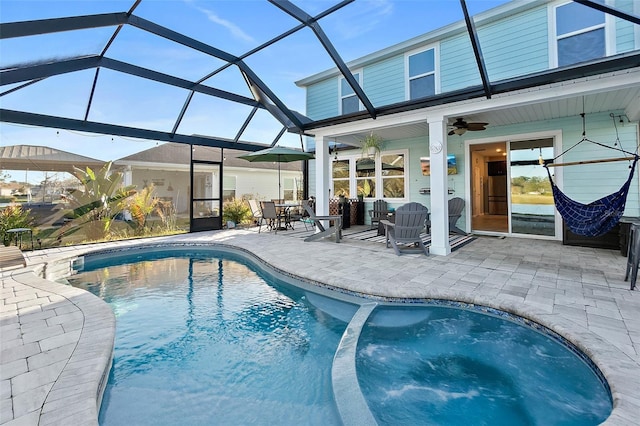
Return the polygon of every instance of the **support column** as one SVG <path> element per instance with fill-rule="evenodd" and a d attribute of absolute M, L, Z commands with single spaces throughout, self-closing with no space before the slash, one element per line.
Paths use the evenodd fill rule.
<path fill-rule="evenodd" d="M 320 136 L 315 138 L 315 142 L 316 150 L 315 154 L 316 176 L 316 215 L 329 215 L 330 170 L 329 139 Z"/>
<path fill-rule="evenodd" d="M 430 210 L 431 216 L 431 242 L 430 253 L 437 255 L 447 255 L 451 253 L 451 247 L 449 241 L 448 204 L 447 153 L 447 141 L 446 137 L 447 127 L 447 123 L 443 116 L 436 116 L 428 118 L 429 128 L 430 173 L 430 183 L 431 189 L 430 194 L 431 206 Z"/>
<path fill-rule="evenodd" d="M 128 186 L 133 184 L 132 171 L 132 169 L 130 165 L 126 165 L 123 175 L 123 184 L 124 186 Z"/>

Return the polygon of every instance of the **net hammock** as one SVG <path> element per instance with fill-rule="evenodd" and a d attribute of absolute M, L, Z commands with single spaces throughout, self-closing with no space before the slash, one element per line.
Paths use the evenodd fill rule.
<path fill-rule="evenodd" d="M 607 148 L 615 150 L 631 156 L 627 157 L 558 164 L 544 164 L 551 186 L 556 208 L 564 220 L 565 224 L 574 234 L 589 237 L 597 237 L 605 234 L 615 227 L 623 215 L 630 186 L 634 176 L 636 164 L 640 158 L 637 154 L 626 151 L 621 148 L 616 148 L 593 141 L 586 138 L 585 127 L 585 114 L 581 113 L 583 128 L 583 139 L 559 155 L 554 160 L 585 141 Z M 580 203 L 570 198 L 560 190 L 553 181 L 549 167 L 582 164 L 615 161 L 634 160 L 630 167 L 629 177 L 619 190 L 613 193 L 587 204 Z M 620 143 L 619 137 L 616 137 L 615 147 Z"/>
<path fill-rule="evenodd" d="M 588 204 L 584 204 L 571 199 L 556 186 L 552 178 L 548 167 L 546 167 L 551 185 L 556 208 L 563 218 L 566 225 L 574 234 L 583 236 L 594 237 L 603 235 L 610 231 L 619 221 L 624 212 L 628 193 L 634 174 L 637 161 L 640 157 L 636 155 L 633 161 L 628 179 L 620 189 L 616 192 L 594 201 Z"/>

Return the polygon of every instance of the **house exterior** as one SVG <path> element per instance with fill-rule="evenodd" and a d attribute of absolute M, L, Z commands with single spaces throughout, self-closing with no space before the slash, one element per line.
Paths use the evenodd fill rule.
<path fill-rule="evenodd" d="M 514 1 L 477 15 L 471 23 L 458 22 L 347 63 L 349 70 L 375 108 L 382 112 L 374 118 L 336 67 L 295 82 L 307 92 L 306 116 L 321 123 L 312 131 L 317 157 L 310 167 L 310 193 L 317 197 L 317 209 L 326 214 L 329 198 L 340 194 L 353 198 L 361 194 L 368 206 L 380 197 L 395 207 L 414 200 L 430 208 L 432 229 L 431 253 L 445 255 L 449 253 L 447 200 L 454 196 L 464 198 L 466 207 L 457 227 L 480 234 L 567 240 L 568 234 L 553 204 L 546 170 L 540 163 L 584 163 L 578 165 L 549 168 L 558 187 L 571 198 L 584 204 L 617 191 L 628 178 L 632 160 L 603 162 L 599 160 L 632 157 L 638 148 L 640 111 L 640 17 L 640 1 L 614 0 L 606 3 L 621 13 L 617 16 L 572 1 Z M 628 194 L 625 217 L 640 217 L 639 181 L 636 171 Z M 359 145 L 371 133 L 384 139 L 382 153 L 373 159 L 363 157 Z M 468 25 L 475 26 L 476 41 L 469 36 Z M 398 107 L 414 101 L 412 109 Z"/>
<path fill-rule="evenodd" d="M 125 185 L 136 185 L 137 189 L 153 185 L 156 196 L 175 205 L 178 213 L 188 213 L 190 196 L 190 165 L 192 148 L 188 145 L 175 143 L 165 143 L 114 161 L 114 167 L 124 172 Z M 278 194 L 278 166 L 270 162 L 250 162 L 236 157 L 247 153 L 243 151 L 198 146 L 194 148 L 195 158 L 222 163 L 222 197 L 224 201 L 234 198 L 248 197 L 263 200 L 280 198 Z M 301 162 L 280 163 L 281 197 L 287 200 L 298 200 L 302 190 L 302 179 Z M 220 180 L 214 173 L 194 171 L 194 184 L 216 191 L 214 183 Z M 212 194 L 214 198 L 218 198 L 219 194 Z"/>

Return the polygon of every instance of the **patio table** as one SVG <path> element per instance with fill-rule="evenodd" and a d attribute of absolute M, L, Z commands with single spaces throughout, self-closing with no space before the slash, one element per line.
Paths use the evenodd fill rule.
<path fill-rule="evenodd" d="M 276 208 L 281 209 L 284 214 L 285 223 L 283 228 L 281 225 L 277 229 L 280 230 L 294 229 L 291 219 L 291 208 L 297 208 L 301 207 L 301 203 L 279 203 L 274 205 Z"/>
<path fill-rule="evenodd" d="M 22 242 L 23 234 L 29 234 L 31 241 L 31 249 L 33 252 L 34 248 L 32 229 L 28 228 L 14 228 L 6 231 L 8 234 L 12 234 L 15 235 L 15 243 L 22 251 Z M 11 238 L 14 238 L 12 236 L 9 241 L 10 243 Z"/>

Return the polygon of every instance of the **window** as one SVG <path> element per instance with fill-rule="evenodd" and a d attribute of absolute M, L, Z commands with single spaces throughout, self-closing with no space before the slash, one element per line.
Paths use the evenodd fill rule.
<path fill-rule="evenodd" d="M 360 103 L 359 99 L 345 78 L 340 78 L 340 101 L 341 103 L 340 108 L 341 114 L 346 114 L 360 111 Z M 359 72 L 352 75 L 358 83 L 362 85 L 360 78 L 361 73 Z"/>
<path fill-rule="evenodd" d="M 370 199 L 382 198 L 399 200 L 405 198 L 408 191 L 408 181 L 405 163 L 408 153 L 406 149 L 396 151 L 386 151 L 376 158 L 363 157 L 359 154 L 342 157 L 332 163 L 332 187 L 331 195 L 335 197 L 342 195 L 348 198 L 359 196 Z"/>
<path fill-rule="evenodd" d="M 361 195 L 365 198 L 376 198 L 376 173 L 375 160 L 368 158 L 356 158 L 356 182 L 357 194 Z"/>
<path fill-rule="evenodd" d="M 294 200 L 295 190 L 295 179 L 293 178 L 288 178 L 286 177 L 282 179 L 283 194 L 284 200 Z"/>
<path fill-rule="evenodd" d="M 557 66 L 565 66 L 606 56 L 605 13 L 574 2 L 561 5 L 555 8 L 555 26 L 557 46 Z"/>
<path fill-rule="evenodd" d="M 435 66 L 435 51 L 433 48 L 415 54 L 409 55 L 407 59 L 408 79 L 408 95 L 410 100 L 433 95 L 436 93 Z"/>
<path fill-rule="evenodd" d="M 381 171 L 383 194 L 382 193 L 383 198 L 405 198 L 405 154 L 383 154 L 381 157 Z"/>
<path fill-rule="evenodd" d="M 230 201 L 236 197 L 236 176 L 232 176 L 224 175 L 223 178 L 223 201 Z"/>
<path fill-rule="evenodd" d="M 350 172 L 349 174 L 350 167 L 350 163 L 348 159 L 344 160 L 342 159 L 333 162 L 332 172 L 333 184 L 333 192 L 334 196 L 340 196 L 342 195 L 350 199 Z"/>

